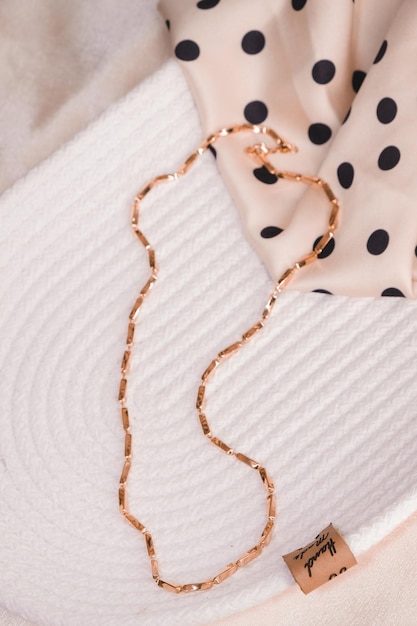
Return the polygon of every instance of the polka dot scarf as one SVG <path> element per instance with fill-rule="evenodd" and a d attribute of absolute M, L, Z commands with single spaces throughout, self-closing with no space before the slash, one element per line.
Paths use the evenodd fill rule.
<path fill-rule="evenodd" d="M 342 203 L 340 224 L 332 241 L 324 248 L 317 262 L 296 276 L 289 286 L 294 289 L 355 296 L 417 296 L 417 75 L 413 59 L 417 58 L 417 3 L 413 0 L 283 0 L 164 0 L 160 7 L 172 36 L 174 51 L 186 75 L 200 112 L 204 134 L 237 123 L 265 124 L 299 147 L 298 154 L 279 154 L 272 157 L 275 168 L 317 175 L 327 180 Z M 275 279 L 299 257 L 311 250 L 326 230 L 329 206 L 317 190 L 277 178 L 264 167 L 257 166 L 242 149 L 255 140 L 246 134 L 225 140 L 212 150 L 221 173 L 237 205 L 246 234 Z"/>

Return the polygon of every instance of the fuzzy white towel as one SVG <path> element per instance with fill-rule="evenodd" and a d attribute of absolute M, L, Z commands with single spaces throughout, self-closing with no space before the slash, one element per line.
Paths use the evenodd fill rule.
<path fill-rule="evenodd" d="M 113 102 L 124 95 L 159 67 L 169 56 L 166 28 L 156 9 L 157 0 L 124 0 L 122 5 L 116 0 L 34 0 L 28 2 L 2 2 L 0 8 L 0 193 L 35 166 L 99 115 Z"/>
<path fill-rule="evenodd" d="M 123 439 L 117 402 L 118 374 L 129 310 L 147 273 L 145 256 L 129 230 L 129 203 L 136 192 L 149 177 L 174 169 L 201 139 L 196 112 L 180 70 L 171 61 L 76 138 L 2 197 L 0 204 L 1 331 L 0 550 L 0 603 L 37 623 L 53 626 L 163 626 L 197 626 L 255 605 L 293 584 L 280 555 L 305 543 L 331 521 L 345 535 L 356 555 L 375 544 L 416 508 L 417 486 L 415 356 L 417 351 L 416 302 L 402 299 L 352 299 L 294 292 L 281 298 L 266 329 L 218 374 L 208 392 L 208 414 L 215 434 L 267 465 L 278 490 L 278 519 L 273 542 L 259 559 L 211 592 L 182 597 L 164 593 L 152 582 L 143 539 L 123 520 L 117 509 L 117 489 L 123 454 Z M 130 485 L 131 509 L 153 532 L 162 572 L 169 579 L 191 582 L 209 577 L 256 542 L 264 524 L 264 493 L 257 475 L 219 452 L 203 438 L 193 404 L 199 377 L 211 358 L 259 318 L 271 281 L 242 234 L 237 214 L 209 154 L 191 174 L 176 185 L 155 190 L 143 208 L 143 227 L 159 253 L 162 275 L 143 311 L 131 376 L 130 402 L 135 440 L 133 473 Z"/>

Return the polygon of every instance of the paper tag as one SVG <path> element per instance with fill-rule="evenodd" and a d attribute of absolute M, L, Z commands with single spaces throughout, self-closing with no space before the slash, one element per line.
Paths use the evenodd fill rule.
<path fill-rule="evenodd" d="M 344 540 L 331 524 L 317 535 L 313 541 L 303 548 L 300 548 L 288 554 L 283 556 L 283 558 L 297 583 L 306 595 L 318 587 L 342 574 L 357 563 L 355 558 L 350 549 Z"/>

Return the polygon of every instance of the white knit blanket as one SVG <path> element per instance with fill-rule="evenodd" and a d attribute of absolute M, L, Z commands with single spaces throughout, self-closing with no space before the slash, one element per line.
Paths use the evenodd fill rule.
<path fill-rule="evenodd" d="M 417 508 L 417 439 L 416 404 L 417 304 L 404 298 L 356 299 L 292 292 L 281 298 L 265 330 L 236 357 L 227 362 L 208 390 L 207 412 L 215 435 L 265 464 L 275 481 L 278 495 L 278 517 L 273 541 L 260 558 L 211 592 L 179 597 L 163 592 L 153 583 L 143 540 L 118 513 L 117 491 L 123 456 L 123 437 L 117 401 L 119 361 L 123 350 L 128 313 L 147 272 L 146 257 L 129 230 L 129 207 L 132 197 L 149 177 L 175 169 L 201 139 L 195 108 L 182 75 L 174 62 L 170 62 L 4 195 L 0 203 L 1 322 L 0 557 L 0 603 L 36 623 L 54 626 L 198 626 L 259 603 L 294 584 L 280 556 L 306 543 L 331 522 L 342 532 L 357 555 L 374 545 Z M 243 237 L 235 209 L 221 181 L 214 160 L 209 154 L 182 182 L 153 191 L 143 208 L 143 227 L 159 254 L 162 275 L 142 313 L 131 377 L 129 398 L 135 445 L 130 491 L 130 508 L 153 533 L 163 576 L 186 583 L 211 577 L 257 542 L 265 521 L 263 488 L 257 474 L 219 452 L 203 438 L 193 405 L 200 375 L 215 354 L 241 335 L 259 317 L 271 286 L 267 273 Z"/>

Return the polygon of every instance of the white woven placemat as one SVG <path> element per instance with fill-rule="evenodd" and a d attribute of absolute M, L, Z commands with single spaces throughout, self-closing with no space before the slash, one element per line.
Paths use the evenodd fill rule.
<path fill-rule="evenodd" d="M 260 603 L 293 584 L 280 555 L 305 543 L 331 521 L 343 533 L 357 555 L 373 545 L 417 508 L 416 385 L 417 323 L 415 302 L 402 299 L 355 299 L 291 292 L 281 298 L 266 329 L 218 374 L 208 392 L 208 413 L 214 433 L 265 464 L 277 483 L 279 517 L 273 542 L 260 558 L 209 593 L 177 597 L 160 591 L 151 579 L 144 542 L 117 512 L 117 485 L 122 465 L 123 437 L 117 401 L 119 363 L 123 349 L 128 312 L 147 273 L 144 255 L 129 229 L 129 202 L 148 177 L 174 169 L 201 139 L 196 112 L 181 72 L 171 61 L 79 136 L 4 195 L 0 203 L 1 322 L 0 557 L 0 604 L 39 624 L 74 626 L 94 625 L 197 626 Z M 163 574 L 169 579 L 191 582 L 212 576 L 256 542 L 264 524 L 264 494 L 257 474 L 219 452 L 203 438 L 194 408 L 195 392 L 201 372 L 218 351 L 234 340 L 258 318 L 271 285 L 266 272 L 242 236 L 236 210 L 222 184 L 213 159 L 208 154 L 191 175 L 174 186 L 158 189 L 148 199 L 143 218 L 144 229 L 160 254 L 161 276 L 140 321 L 129 395 L 136 451 L 129 493 L 132 510 L 153 532 Z"/>

